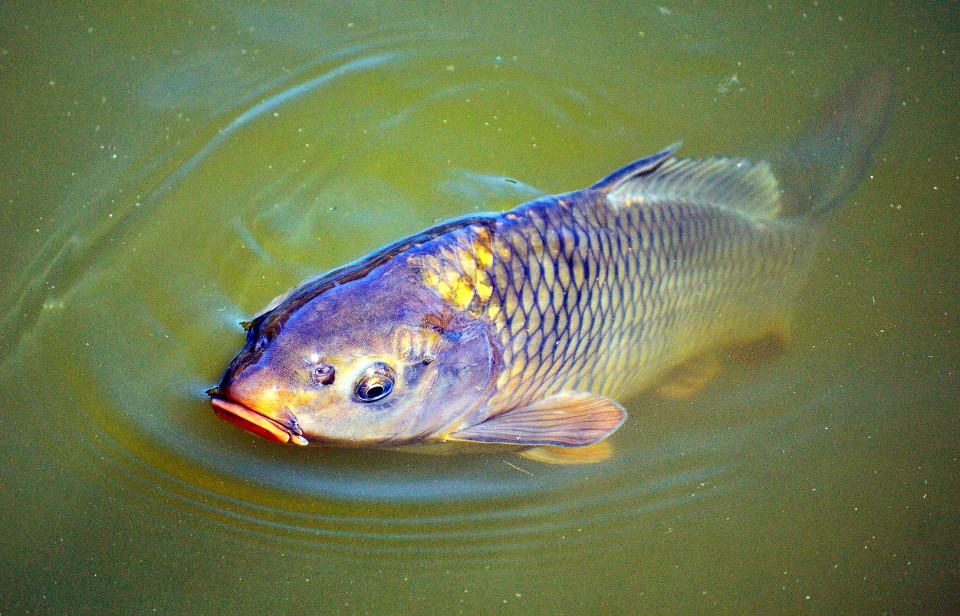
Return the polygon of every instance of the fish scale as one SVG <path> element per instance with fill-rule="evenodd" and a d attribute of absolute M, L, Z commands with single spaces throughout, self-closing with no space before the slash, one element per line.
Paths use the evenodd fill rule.
<path fill-rule="evenodd" d="M 552 198 L 536 201 L 497 219 L 493 252 L 496 256 L 488 275 L 494 286 L 484 314 L 497 324 L 503 346 L 503 364 L 510 368 L 499 377 L 491 406 L 509 408 L 561 390 L 586 390 L 614 398 L 643 388 L 681 357 L 694 340 L 699 348 L 733 341 L 740 328 L 743 340 L 778 325 L 791 300 L 790 281 L 803 272 L 796 270 L 796 261 L 809 261 L 803 247 L 810 242 L 789 225 L 760 225 L 737 213 L 720 212 L 707 204 L 667 203 L 628 206 L 614 212 L 599 194 L 594 200 Z M 761 310 L 745 305 L 759 293 L 777 299 Z M 722 280 L 736 280 L 736 285 L 717 286 Z M 467 241 L 458 250 L 470 247 Z"/>

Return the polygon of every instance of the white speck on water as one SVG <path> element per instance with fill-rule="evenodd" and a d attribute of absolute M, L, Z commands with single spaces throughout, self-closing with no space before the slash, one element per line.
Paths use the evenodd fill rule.
<path fill-rule="evenodd" d="M 742 84 L 737 74 L 734 74 L 722 83 L 718 84 L 716 91 L 718 95 L 723 95 L 735 90 L 738 92 L 744 92 L 745 89 Z"/>

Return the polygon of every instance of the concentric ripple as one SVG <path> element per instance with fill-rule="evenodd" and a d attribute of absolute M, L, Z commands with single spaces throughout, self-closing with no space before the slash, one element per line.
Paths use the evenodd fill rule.
<path fill-rule="evenodd" d="M 634 532 L 637 520 L 696 515 L 715 493 L 737 488 L 744 480 L 729 462 L 771 433 L 779 448 L 794 416 L 764 416 L 763 409 L 777 406 L 781 389 L 753 397 L 755 407 L 705 422 L 702 410 L 684 418 L 682 406 L 645 398 L 634 401 L 632 419 L 613 439 L 617 454 L 605 464 L 572 468 L 543 466 L 511 455 L 421 456 L 388 452 L 286 448 L 258 440 L 216 419 L 202 394 L 243 341 L 237 323 L 304 278 L 330 268 L 441 219 L 480 210 L 499 210 L 542 194 L 575 188 L 593 176 L 550 177 L 551 160 L 592 152 L 611 142 L 624 103 L 585 83 L 570 82 L 562 68 L 484 49 L 480 41 L 450 37 L 439 46 L 429 33 L 371 33 L 335 42 L 337 48 L 214 107 L 217 113 L 187 138 L 142 160 L 127 193 L 132 196 L 104 224 L 75 215 L 27 269 L 31 277 L 12 312 L 26 333 L 10 362 L 53 342 L 59 330 L 72 332 L 62 359 L 84 442 L 106 480 L 126 486 L 145 501 L 158 501 L 200 515 L 233 536 L 291 550 L 359 558 L 365 556 L 486 561 L 507 558 L 546 558 L 537 547 L 564 537 L 563 548 L 551 550 L 551 558 L 562 558 L 565 549 L 584 551 L 602 535 Z M 703 408 L 717 408 L 730 402 L 719 395 L 705 400 Z"/>

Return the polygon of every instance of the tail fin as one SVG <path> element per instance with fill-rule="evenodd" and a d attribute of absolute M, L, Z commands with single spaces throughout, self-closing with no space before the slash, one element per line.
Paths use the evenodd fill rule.
<path fill-rule="evenodd" d="M 791 144 L 772 158 L 772 165 L 782 190 L 782 214 L 786 216 L 805 214 L 828 214 L 841 206 L 845 197 L 855 189 L 866 174 L 873 151 L 880 141 L 885 129 L 892 104 L 891 74 L 885 69 L 876 67 L 864 72 L 828 99 L 819 113 L 810 120 L 801 135 Z"/>

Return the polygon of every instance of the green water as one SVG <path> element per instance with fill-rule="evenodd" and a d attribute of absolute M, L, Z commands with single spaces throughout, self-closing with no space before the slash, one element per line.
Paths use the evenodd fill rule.
<path fill-rule="evenodd" d="M 797 3 L 545 4 L 358 3 L 354 6 L 283 2 L 191 3 L 5 3 L 0 6 L 0 302 L 0 400 L 5 438 L 0 451 L 0 613 L 848 613 L 955 613 L 960 599 L 960 420 L 958 412 L 958 189 L 960 185 L 960 22 L 956 2 L 820 2 Z M 896 77 L 896 109 L 870 175 L 831 227 L 797 314 L 792 346 L 780 360 L 749 370 L 729 370 L 691 401 L 642 396 L 626 403 L 632 417 L 614 438 L 615 458 L 598 466 L 545 467 L 512 455 L 446 457 L 292 448 L 269 444 L 215 418 L 203 395 L 243 340 L 237 323 L 297 282 L 445 218 L 511 206 L 534 196 L 583 187 L 622 164 L 683 138 L 685 155 L 762 155 L 775 149 L 843 78 L 874 62 L 888 65 Z"/>

